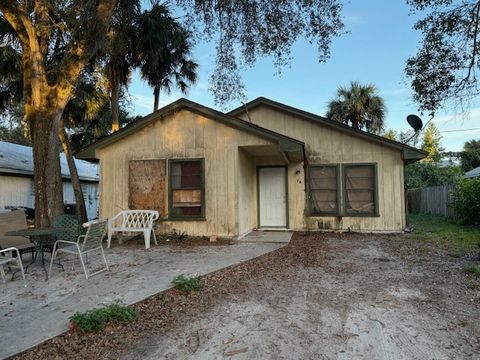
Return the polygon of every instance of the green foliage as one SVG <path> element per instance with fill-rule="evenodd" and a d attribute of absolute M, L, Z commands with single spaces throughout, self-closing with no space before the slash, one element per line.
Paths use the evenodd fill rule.
<path fill-rule="evenodd" d="M 460 105 L 478 95 L 480 90 L 477 73 L 480 63 L 478 40 L 480 36 L 479 16 L 480 2 L 476 1 L 427 0 L 406 0 L 412 9 L 413 14 L 417 13 L 424 18 L 416 22 L 414 28 L 422 33 L 422 39 L 416 55 L 408 59 L 405 71 L 407 76 L 411 78 L 415 101 L 419 103 L 421 110 L 434 112 L 450 101 L 458 102 Z"/>
<path fill-rule="evenodd" d="M 193 291 L 197 291 L 201 290 L 202 286 L 201 276 L 200 275 L 189 277 L 188 277 L 183 274 L 181 274 L 177 276 L 172 280 L 172 283 L 177 289 L 188 292 Z"/>
<path fill-rule="evenodd" d="M 139 36 L 136 46 L 138 56 L 136 65 L 139 67 L 141 76 L 154 90 L 154 111 L 158 109 L 160 91 L 164 90 L 168 95 L 173 87 L 177 87 L 182 93 L 186 94 L 190 86 L 196 82 L 198 64 L 190 58 L 193 45 L 193 35 L 174 18 L 166 4 L 154 4 L 150 10 L 142 13 L 137 20 Z"/>
<path fill-rule="evenodd" d="M 405 188 L 407 189 L 428 187 L 431 186 L 452 185 L 457 183 L 463 174 L 462 170 L 458 167 L 454 166 L 446 167 L 440 167 L 435 164 L 426 162 L 415 162 L 417 163 L 410 164 L 405 167 Z"/>
<path fill-rule="evenodd" d="M 480 276 L 480 265 L 472 264 L 465 266 L 464 271 L 477 276 Z"/>
<path fill-rule="evenodd" d="M 476 140 L 472 139 L 472 140 L 465 142 L 462 153 L 460 151 L 460 158 L 462 169 L 466 172 L 480 166 L 480 140 Z"/>
<path fill-rule="evenodd" d="M 333 120 L 347 124 L 351 123 L 351 126 L 358 129 L 364 129 L 370 132 L 377 133 L 381 133 L 383 129 L 386 110 L 383 98 L 377 95 L 377 91 L 374 85 L 362 85 L 357 82 L 351 82 L 350 87 L 340 87 L 337 92 L 337 98 L 333 100 L 329 103 L 327 117 Z"/>
<path fill-rule="evenodd" d="M 454 204 L 457 216 L 464 222 L 468 224 L 480 224 L 480 178 L 471 178 L 469 179 L 462 179 L 457 185 L 455 193 L 455 202 Z"/>
<path fill-rule="evenodd" d="M 111 321 L 128 322 L 136 319 L 138 315 L 135 309 L 131 307 L 123 306 L 117 302 L 97 309 L 90 310 L 82 313 L 77 312 L 70 318 L 71 322 L 79 331 L 86 332 L 95 332 L 103 329 L 106 323 Z"/>
<path fill-rule="evenodd" d="M 200 38 L 216 41 L 216 64 L 210 81 L 216 104 L 224 104 L 244 97 L 243 86 L 239 73 L 243 68 L 253 66 L 257 58 L 272 57 L 278 69 L 287 64 L 291 59 L 291 49 L 298 39 L 304 39 L 317 46 L 319 61 L 324 61 L 330 56 L 330 47 L 332 39 L 342 34 L 344 25 L 342 19 L 342 2 L 338 0 L 303 0 L 237 1 L 177 0 L 176 4 L 185 11 L 188 24 Z"/>
<path fill-rule="evenodd" d="M 396 131 L 392 129 L 388 129 L 381 135 L 384 137 L 390 140 L 392 140 L 396 141 L 398 135 Z"/>
<path fill-rule="evenodd" d="M 429 154 L 423 161 L 428 162 L 438 163 L 442 157 L 441 152 L 445 150 L 441 145 L 441 136 L 438 129 L 433 122 L 430 122 L 425 130 L 422 144 L 421 148 Z"/>
<path fill-rule="evenodd" d="M 412 236 L 413 241 L 420 245 L 429 246 L 433 245 L 436 246 L 438 245 L 448 251 L 450 255 L 458 257 L 478 252 L 480 236 L 480 230 L 478 227 L 463 225 L 457 221 L 440 216 L 429 215 L 425 214 L 409 214 L 409 221 L 415 230 Z"/>
<path fill-rule="evenodd" d="M 0 122 L 0 141 L 3 141 L 21 145 L 31 146 L 31 144 L 29 140 L 24 136 L 23 130 L 20 125 L 6 126 L 2 126 Z"/>

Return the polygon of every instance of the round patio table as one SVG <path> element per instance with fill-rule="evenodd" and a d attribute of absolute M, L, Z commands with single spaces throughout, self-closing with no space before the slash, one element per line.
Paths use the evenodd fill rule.
<path fill-rule="evenodd" d="M 47 241 L 53 245 L 51 238 L 56 235 L 66 232 L 68 229 L 61 227 L 50 227 L 46 228 L 35 228 L 23 229 L 11 231 L 6 232 L 5 235 L 10 236 L 21 236 L 29 238 L 31 242 L 35 244 L 41 254 L 42 262 L 42 267 L 44 271 L 46 276 L 46 280 L 48 280 L 48 272 L 45 266 L 44 257 L 44 246 L 47 245 Z M 27 267 L 32 264 L 36 260 L 33 260 Z"/>

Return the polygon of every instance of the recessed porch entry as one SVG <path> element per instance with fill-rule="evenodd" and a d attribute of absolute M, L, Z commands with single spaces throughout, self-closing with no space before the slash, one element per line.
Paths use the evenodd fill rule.
<path fill-rule="evenodd" d="M 282 166 L 276 167 L 258 167 L 258 195 L 259 227 L 264 228 L 274 227 L 287 228 L 287 174 L 286 167 Z"/>

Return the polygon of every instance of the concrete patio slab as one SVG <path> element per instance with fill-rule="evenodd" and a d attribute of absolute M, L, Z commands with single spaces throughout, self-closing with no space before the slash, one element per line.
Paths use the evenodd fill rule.
<path fill-rule="evenodd" d="M 41 267 L 35 264 L 30 267 L 27 276 L 28 288 L 23 287 L 19 277 L 15 281 L 0 285 L 0 359 L 5 358 L 28 349 L 44 341 L 68 330 L 69 319 L 75 312 L 88 310 L 118 300 L 126 304 L 132 304 L 171 287 L 171 281 L 177 274 L 204 274 L 254 258 L 284 246 L 280 243 L 237 243 L 227 246 L 202 246 L 183 248 L 168 246 L 155 246 L 148 250 L 143 249 L 143 243 L 133 243 L 113 247 L 105 252 L 110 266 L 110 271 L 102 273 L 86 280 L 82 272 L 78 258 L 72 270 L 72 262 L 64 261 L 65 271 L 53 268 L 50 280 L 46 282 Z M 101 264 L 99 257 L 89 257 L 90 265 Z"/>
<path fill-rule="evenodd" d="M 285 243 L 283 244 L 289 243 L 292 236 L 294 232 L 286 231 L 259 230 L 256 230 L 249 233 L 245 236 L 239 240 L 240 242 L 255 243 Z"/>

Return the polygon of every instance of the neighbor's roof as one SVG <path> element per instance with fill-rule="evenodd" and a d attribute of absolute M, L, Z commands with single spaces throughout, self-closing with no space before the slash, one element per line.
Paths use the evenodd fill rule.
<path fill-rule="evenodd" d="M 297 117 L 327 126 L 377 143 L 403 151 L 404 160 L 410 160 L 415 161 L 426 157 L 428 154 L 422 150 L 410 146 L 405 144 L 382 137 L 377 135 L 353 128 L 347 125 L 303 110 L 280 103 L 264 97 L 258 97 L 252 101 L 233 110 L 228 113 L 229 115 L 236 116 L 247 111 L 263 105 L 291 115 Z"/>
<path fill-rule="evenodd" d="M 7 142 L 0 141 L 0 173 L 7 173 L 31 176 L 33 173 L 33 161 L 32 148 L 27 146 L 19 145 Z M 98 181 L 98 165 L 90 163 L 86 161 L 74 159 L 75 161 L 78 173 L 81 180 L 90 181 Z M 70 175 L 67 162 L 64 154 L 62 152 L 60 159 L 62 177 L 69 179 Z"/>
<path fill-rule="evenodd" d="M 465 177 L 467 178 L 480 177 L 480 167 L 477 167 L 465 173 Z"/>
<path fill-rule="evenodd" d="M 278 143 L 281 151 L 288 152 L 302 152 L 302 157 L 304 143 L 300 141 L 237 118 L 183 98 L 182 98 L 152 113 L 141 119 L 134 121 L 118 131 L 97 141 L 76 154 L 77 158 L 88 159 L 96 159 L 95 150 L 109 145 L 131 134 L 136 132 L 161 118 L 174 112 L 186 109 L 198 114 L 222 123 L 234 128 L 248 132 Z"/>

